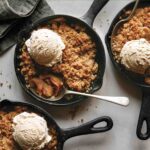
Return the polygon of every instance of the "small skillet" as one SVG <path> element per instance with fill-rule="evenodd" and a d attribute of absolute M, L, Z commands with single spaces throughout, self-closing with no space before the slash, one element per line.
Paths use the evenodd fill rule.
<path fill-rule="evenodd" d="M 19 55 L 20 57 L 22 47 L 24 43 L 24 41 L 28 39 L 30 36 L 32 31 L 38 27 L 46 24 L 52 20 L 58 18 L 63 18 L 68 21 L 67 22 L 80 24 L 84 26 L 82 27 L 85 27 L 87 32 L 92 38 L 92 40 L 94 40 L 96 44 L 96 61 L 99 65 L 97 76 L 91 87 L 91 89 L 90 93 L 92 93 L 95 91 L 96 91 L 101 88 L 102 84 L 103 77 L 105 69 L 105 54 L 103 45 L 101 40 L 97 33 L 92 29 L 92 25 L 95 18 L 98 13 L 109 0 L 94 0 L 94 1 L 90 8 L 87 12 L 83 17 L 79 19 L 72 16 L 64 15 L 55 15 L 44 18 L 35 23 L 31 25 L 26 27 L 26 29 L 19 33 L 18 41 L 15 52 L 14 61 L 15 69 L 17 77 L 21 85 L 26 92 L 28 94 L 35 99 L 52 105 L 61 105 L 61 106 L 73 104 L 78 102 L 84 99 L 86 97 L 81 96 L 77 96 L 70 100 L 68 100 L 64 98 L 62 100 L 58 101 L 49 101 L 44 98 L 39 96 L 33 92 L 25 86 L 25 82 L 24 78 L 18 70 L 20 62 Z"/>
<path fill-rule="evenodd" d="M 139 119 L 137 127 L 137 135 L 139 139 L 144 140 L 148 139 L 150 136 L 150 85 L 146 84 L 144 81 L 144 76 L 139 75 L 132 72 L 128 71 L 120 64 L 115 61 L 114 58 L 111 47 L 111 36 L 114 25 L 119 21 L 119 17 L 123 15 L 125 10 L 132 10 L 135 3 L 133 2 L 123 8 L 117 15 L 114 19 L 107 34 L 105 38 L 105 41 L 107 46 L 108 52 L 112 62 L 115 67 L 123 76 L 129 80 L 134 84 L 140 88 L 141 88 L 142 92 L 143 92 L 142 103 Z M 150 6 L 150 0 L 144 0 L 139 2 L 139 7 L 142 8 L 146 6 Z M 147 129 L 146 133 L 142 133 L 142 129 L 144 121 L 146 124 Z"/>
<path fill-rule="evenodd" d="M 112 119 L 109 117 L 104 116 L 102 117 L 96 118 L 96 119 L 84 124 L 79 126 L 80 127 L 74 127 L 69 129 L 65 129 L 65 130 L 60 128 L 50 114 L 41 108 L 35 105 L 27 103 L 21 102 L 13 102 L 9 100 L 2 100 L 0 103 L 0 107 L 2 107 L 6 106 L 6 110 L 8 106 L 13 106 L 11 107 L 19 106 L 26 107 L 32 110 L 33 110 L 33 112 L 41 114 L 46 120 L 56 131 L 58 144 L 57 145 L 57 150 L 62 150 L 64 145 L 64 142 L 70 138 L 81 135 L 90 134 L 98 133 L 103 132 L 105 132 L 111 129 L 113 125 Z M 101 123 L 104 122 L 107 124 L 103 127 L 93 127 L 97 124 Z"/>

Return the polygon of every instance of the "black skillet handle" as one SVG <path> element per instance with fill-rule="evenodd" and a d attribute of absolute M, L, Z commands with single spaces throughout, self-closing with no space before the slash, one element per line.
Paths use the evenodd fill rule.
<path fill-rule="evenodd" d="M 137 135 L 139 139 L 143 140 L 147 140 L 150 136 L 150 91 L 148 92 L 149 91 L 143 93 L 142 104 L 140 114 L 138 123 L 137 128 Z M 144 133 L 142 133 L 142 129 L 144 121 L 146 124 L 146 132 Z"/>
<path fill-rule="evenodd" d="M 87 12 L 86 12 L 84 16 L 83 16 L 80 18 L 90 26 L 92 26 L 95 18 L 100 10 L 104 7 L 104 5 L 110 0 L 94 0 L 91 6 Z"/>
<path fill-rule="evenodd" d="M 105 117 L 100 117 L 94 120 L 84 124 L 78 127 L 70 128 L 71 129 L 62 130 L 62 134 L 63 142 L 64 142 L 68 139 L 72 137 L 81 135 L 90 134 L 96 133 L 103 132 L 107 131 L 111 129 L 113 125 L 112 119 L 110 117 L 104 116 Z M 96 124 L 104 122 L 107 124 L 103 127 L 94 127 Z"/>

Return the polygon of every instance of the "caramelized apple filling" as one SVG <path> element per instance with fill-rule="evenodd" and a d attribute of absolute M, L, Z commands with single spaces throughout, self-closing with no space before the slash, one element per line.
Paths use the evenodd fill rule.
<path fill-rule="evenodd" d="M 35 77 L 30 80 L 29 83 L 30 81 L 30 86 L 41 96 L 47 97 L 58 96 L 61 91 L 63 87 L 63 83 L 61 79 L 53 75 L 49 74 L 45 75 L 40 75 L 39 77 Z"/>

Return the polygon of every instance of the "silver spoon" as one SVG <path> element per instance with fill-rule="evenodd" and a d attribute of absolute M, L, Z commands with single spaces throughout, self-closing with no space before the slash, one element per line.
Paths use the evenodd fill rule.
<path fill-rule="evenodd" d="M 117 22 L 113 29 L 111 36 L 111 49 L 113 49 L 112 42 L 113 44 L 113 38 L 115 34 L 116 36 L 117 31 L 120 27 L 121 26 L 132 18 L 135 12 L 140 1 L 141 0 L 136 0 L 134 7 L 131 13 L 128 17 Z"/>
<path fill-rule="evenodd" d="M 84 96 L 91 97 L 103 100 L 104 101 L 106 101 L 117 104 L 124 106 L 125 106 L 129 105 L 129 101 L 128 97 L 119 97 L 105 96 L 96 95 L 84 93 L 74 91 L 68 90 L 64 87 L 63 88 L 60 93 L 57 97 L 52 97 L 47 100 L 56 101 L 61 100 L 64 96 L 65 95 L 71 94 L 80 95 Z"/>

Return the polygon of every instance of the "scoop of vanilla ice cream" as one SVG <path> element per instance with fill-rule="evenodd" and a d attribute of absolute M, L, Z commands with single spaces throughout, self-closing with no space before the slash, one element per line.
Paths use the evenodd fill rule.
<path fill-rule="evenodd" d="M 14 139 L 23 150 L 39 150 L 43 148 L 47 143 L 51 141 L 51 137 L 48 133 L 48 129 L 47 124 L 44 118 L 37 115 L 38 114 L 32 113 L 24 112 L 14 117 L 13 122 L 13 130 L 14 128 L 13 137 Z"/>
<path fill-rule="evenodd" d="M 35 62 L 41 65 L 45 66 L 50 67 L 57 63 L 62 61 L 62 50 L 65 49 L 65 46 L 60 36 L 56 33 L 51 30 L 47 29 L 39 29 L 32 32 L 31 36 L 25 43 L 30 54 L 30 55 Z"/>
<path fill-rule="evenodd" d="M 121 60 L 121 62 L 127 69 L 137 73 L 144 74 L 147 68 L 148 69 L 150 66 L 150 43 L 146 40 L 142 38 L 142 39 L 137 40 L 133 40 L 126 43 L 122 49 L 120 54 Z"/>

